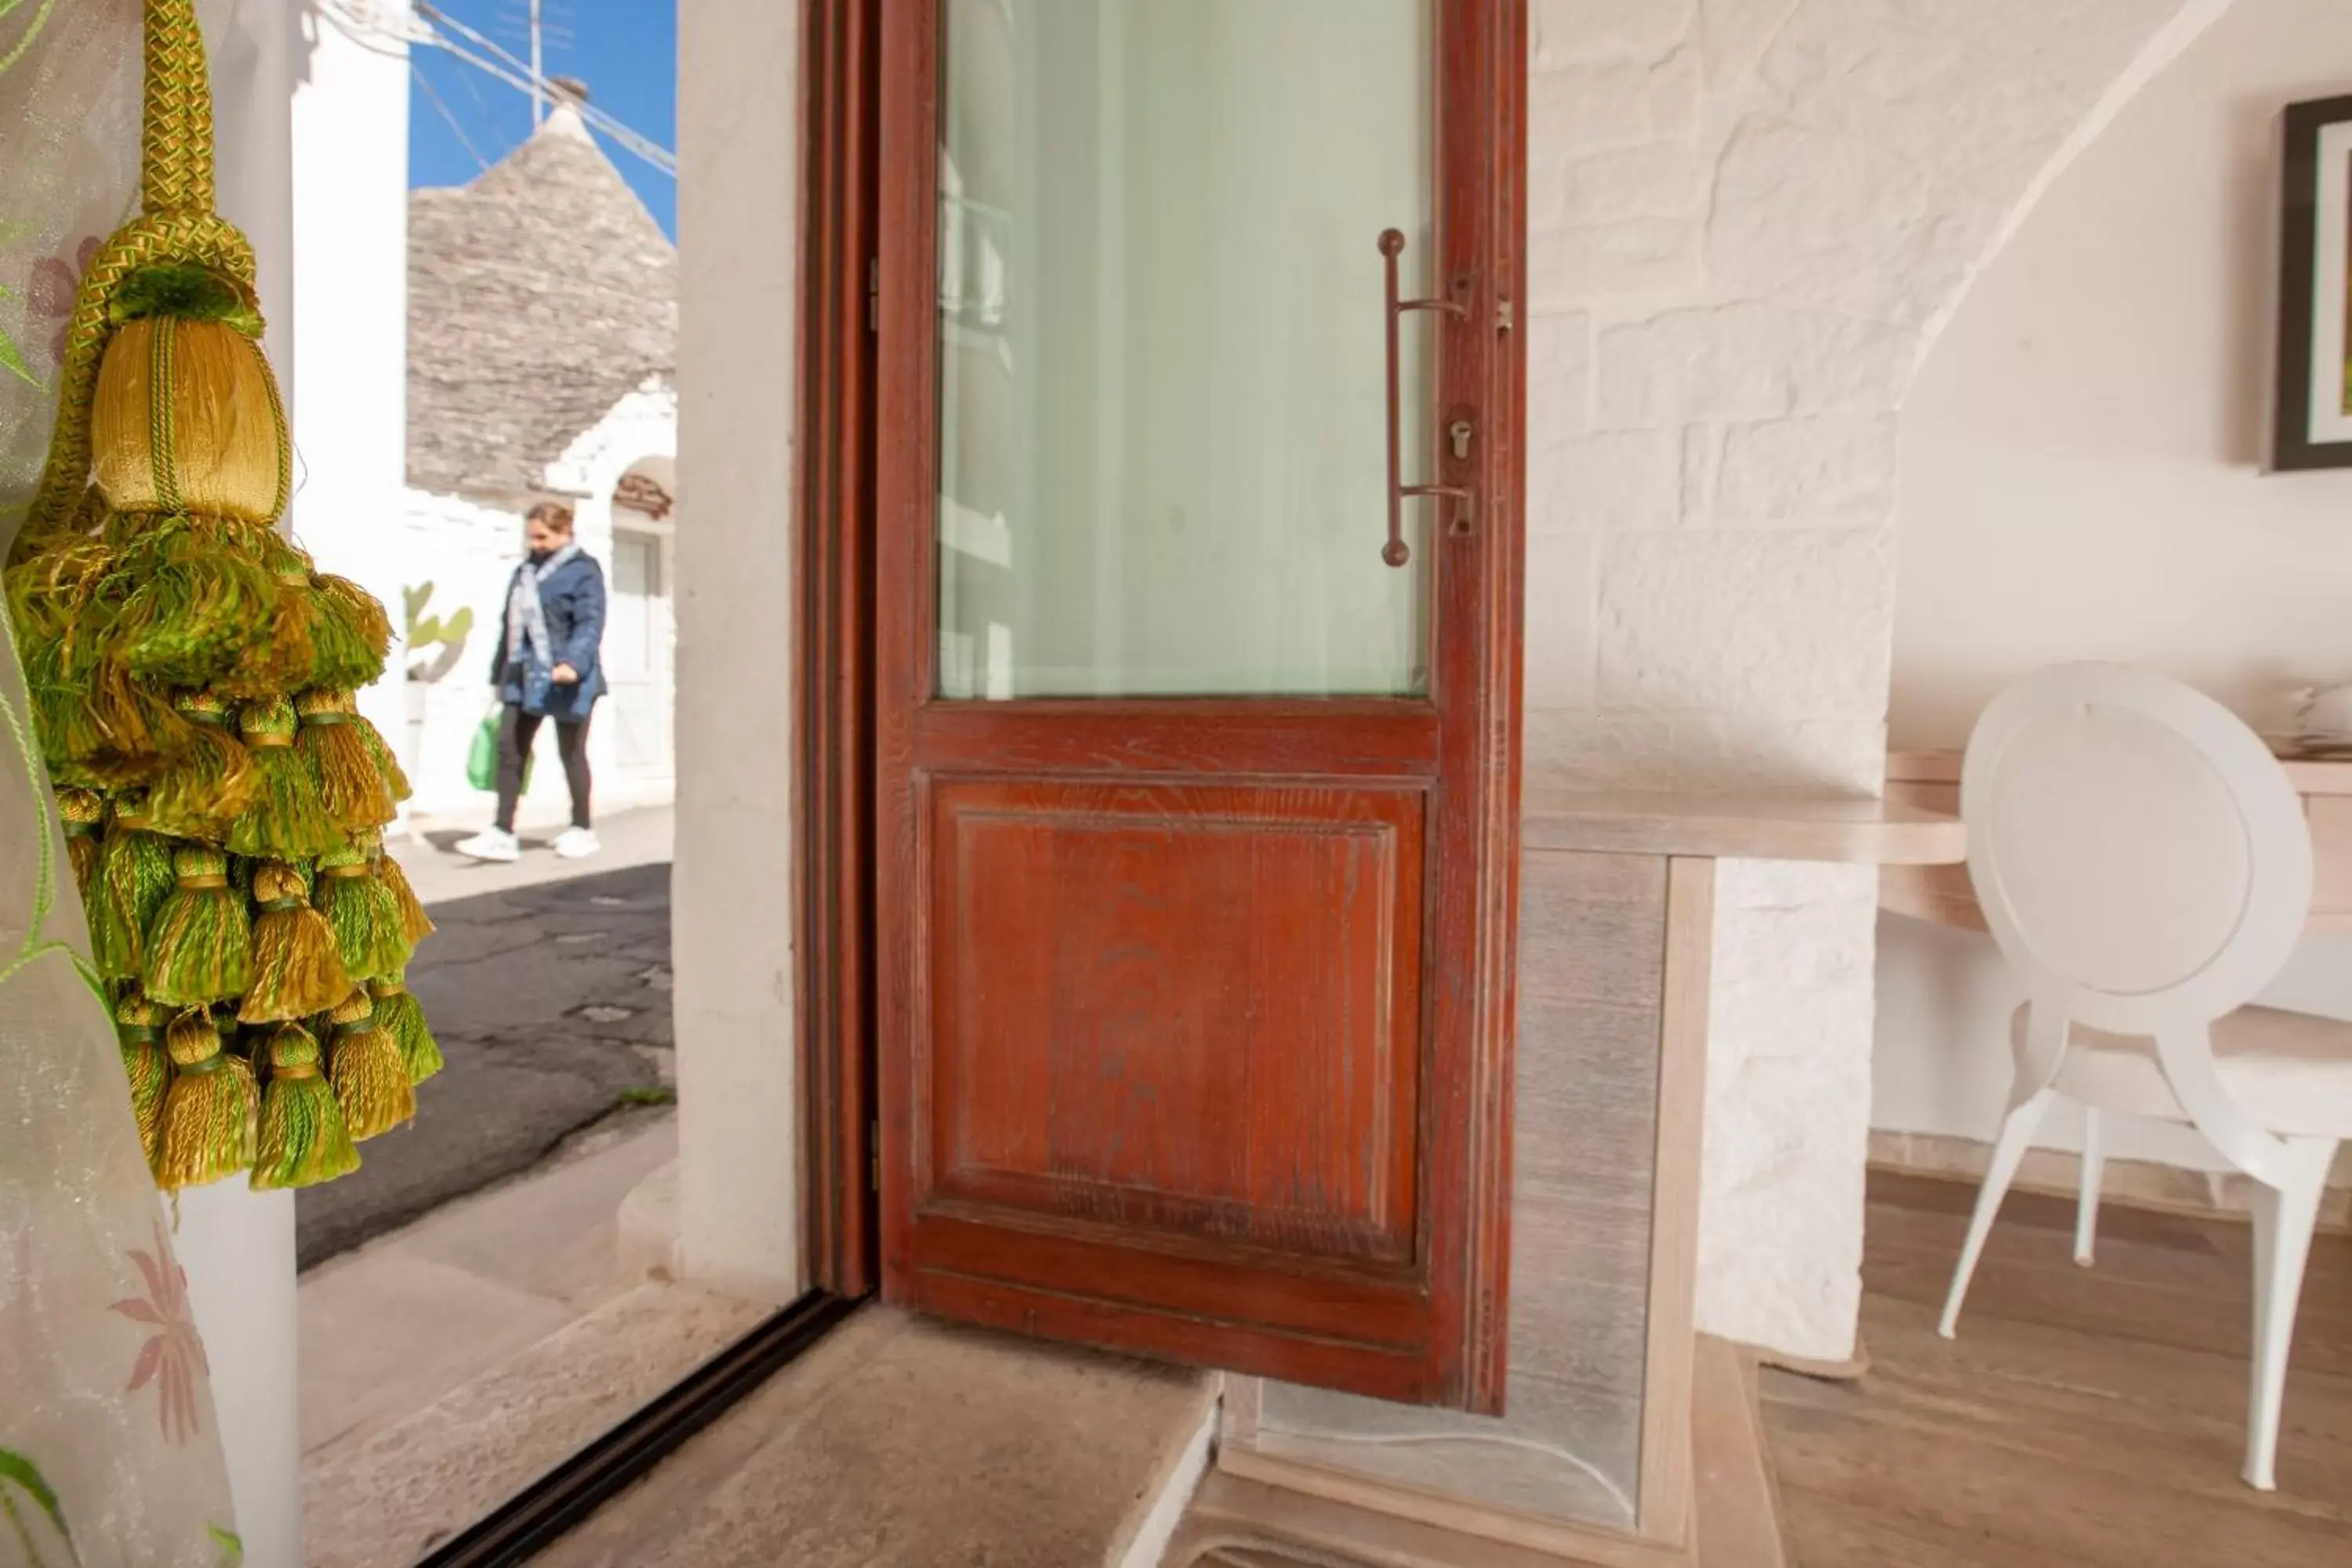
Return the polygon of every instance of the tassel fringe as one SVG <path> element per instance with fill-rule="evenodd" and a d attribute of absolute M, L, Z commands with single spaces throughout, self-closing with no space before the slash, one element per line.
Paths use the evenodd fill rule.
<path fill-rule="evenodd" d="M 159 1184 L 167 1190 L 206 1184 L 249 1169 L 254 1161 L 259 1095 L 250 1063 L 222 1050 L 218 1032 L 209 1015 L 200 1008 L 182 1013 L 169 1026 L 165 1046 L 176 1068 L 163 1105 L 155 1172 Z"/>
<path fill-rule="evenodd" d="M 330 1065 L 334 1093 L 353 1138 L 362 1141 L 377 1136 L 414 1118 L 415 1108 L 414 1089 L 395 1041 L 377 1026 L 368 993 L 358 989 L 333 1012 L 333 1048 Z"/>
<path fill-rule="evenodd" d="M 378 1029 L 391 1037 L 398 1047 L 405 1071 L 412 1084 L 420 1084 L 442 1071 L 446 1063 L 417 999 L 405 990 L 403 977 L 397 974 L 368 983 Z"/>
<path fill-rule="evenodd" d="M 175 888 L 163 902 L 148 935 L 144 984 L 148 996 L 168 1005 L 194 1005 L 236 999 L 246 991 L 251 977 L 251 931 L 245 901 L 229 884 L 226 858 L 217 850 L 200 846 L 184 846 L 173 852 Z"/>
<path fill-rule="evenodd" d="M 316 1039 L 299 1025 L 284 1024 L 272 1034 L 268 1049 L 270 1077 L 261 1102 L 257 1141 L 250 1184 L 257 1190 L 306 1187 L 328 1181 L 359 1168 L 360 1157 L 336 1091 L 321 1071 L 321 1053 Z"/>
<path fill-rule="evenodd" d="M 143 971 L 147 930 L 175 886 L 172 849 L 167 840 L 152 831 L 144 795 L 135 793 L 116 798 L 101 848 L 94 896 L 88 907 L 94 961 L 104 977 L 116 980 L 134 978 Z"/>
<path fill-rule="evenodd" d="M 299 873 L 281 863 L 265 863 L 256 871 L 252 895 L 258 911 L 253 924 L 251 979 L 238 1013 L 241 1023 L 264 1024 L 295 1020 L 327 1012 L 347 996 L 352 988 L 333 929 L 309 903 Z"/>

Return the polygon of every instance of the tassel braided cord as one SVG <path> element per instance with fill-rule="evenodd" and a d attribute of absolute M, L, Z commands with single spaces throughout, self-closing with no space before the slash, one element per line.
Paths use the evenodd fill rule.
<path fill-rule="evenodd" d="M 142 204 L 147 214 L 211 213 L 215 208 L 214 111 L 204 46 L 193 0 L 144 0 L 144 45 L 145 74 L 142 147 Z"/>

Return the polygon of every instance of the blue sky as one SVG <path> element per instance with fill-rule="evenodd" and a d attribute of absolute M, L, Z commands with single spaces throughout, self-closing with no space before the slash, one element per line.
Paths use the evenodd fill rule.
<path fill-rule="evenodd" d="M 574 76 L 588 83 L 593 103 L 662 147 L 675 150 L 676 0 L 541 0 L 547 74 Z M 524 92 L 436 48 L 415 49 L 412 77 L 410 169 L 412 186 L 457 184 L 479 174 L 478 157 L 494 163 L 530 133 L 530 105 Z M 440 11 L 491 38 L 519 58 L 527 58 L 527 0 L 434 0 Z M 607 141 L 605 150 L 667 232 L 675 237 L 676 181 Z"/>

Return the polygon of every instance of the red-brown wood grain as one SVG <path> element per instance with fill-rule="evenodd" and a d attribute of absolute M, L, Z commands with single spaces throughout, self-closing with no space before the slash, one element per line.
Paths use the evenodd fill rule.
<path fill-rule="evenodd" d="M 930 794 L 929 1027 L 919 1030 L 916 1119 L 932 1136 L 917 1155 L 916 1186 L 923 1194 L 1312 1255 L 1412 1259 L 1421 1035 L 1423 793 L 1415 791 L 1201 783 L 1017 782 L 935 778 Z"/>
<path fill-rule="evenodd" d="M 793 715 L 793 825 L 799 880 L 795 911 L 796 1012 L 808 1198 L 803 1232 L 813 1284 L 849 1297 L 867 1294 L 877 1283 L 876 1195 L 869 1173 L 873 1147 L 873 620 L 874 342 L 866 315 L 867 271 L 878 240 L 878 5 L 876 0 L 802 0 L 802 36 L 807 91 L 801 174 L 803 214 L 799 321 L 800 461 L 793 527 L 796 675 Z"/>
<path fill-rule="evenodd" d="M 1436 318 L 1439 423 L 1469 417 L 1480 434 L 1464 458 L 1424 432 L 1437 482 L 1473 489 L 1477 505 L 1431 528 L 1431 694 L 1426 700 L 949 702 L 934 697 L 938 358 L 934 278 L 941 8 L 935 0 L 880 0 L 879 331 L 875 477 L 875 1033 L 881 1117 L 883 1289 L 895 1302 L 1000 1327 L 1396 1398 L 1499 1410 L 1505 1359 L 1523 483 L 1524 0 L 1438 0 L 1436 286 L 1470 303 L 1466 319 Z"/>

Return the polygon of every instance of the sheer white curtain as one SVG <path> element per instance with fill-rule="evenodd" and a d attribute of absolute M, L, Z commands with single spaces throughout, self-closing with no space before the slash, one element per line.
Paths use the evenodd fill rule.
<path fill-rule="evenodd" d="M 88 941 L 26 714 L 22 673 L 11 641 L 0 661 L 0 1564 L 217 1568 L 238 1558 L 205 1359 L 174 1250 L 170 1221 L 142 1158 L 111 1022 L 79 964 Z M 135 199 L 140 73 L 139 0 L 0 0 L 0 544 L 11 538 L 37 477 L 49 429 L 58 339 L 88 249 L 129 215 Z"/>
<path fill-rule="evenodd" d="M 951 698 L 1417 694 L 1426 690 L 1427 502 L 1412 502 L 1404 519 L 1414 556 L 1402 572 L 1381 561 L 1387 519 L 1381 231 L 1405 230 L 1404 291 L 1426 293 L 1433 199 L 1430 0 L 954 0 L 948 9 L 941 181 L 940 493 L 941 691 Z M 1400 380 L 1407 431 L 1430 430 L 1429 320 L 1412 318 L 1401 337 Z M 1434 454 L 1419 435 L 1403 459 L 1407 480 L 1423 479 Z"/>

